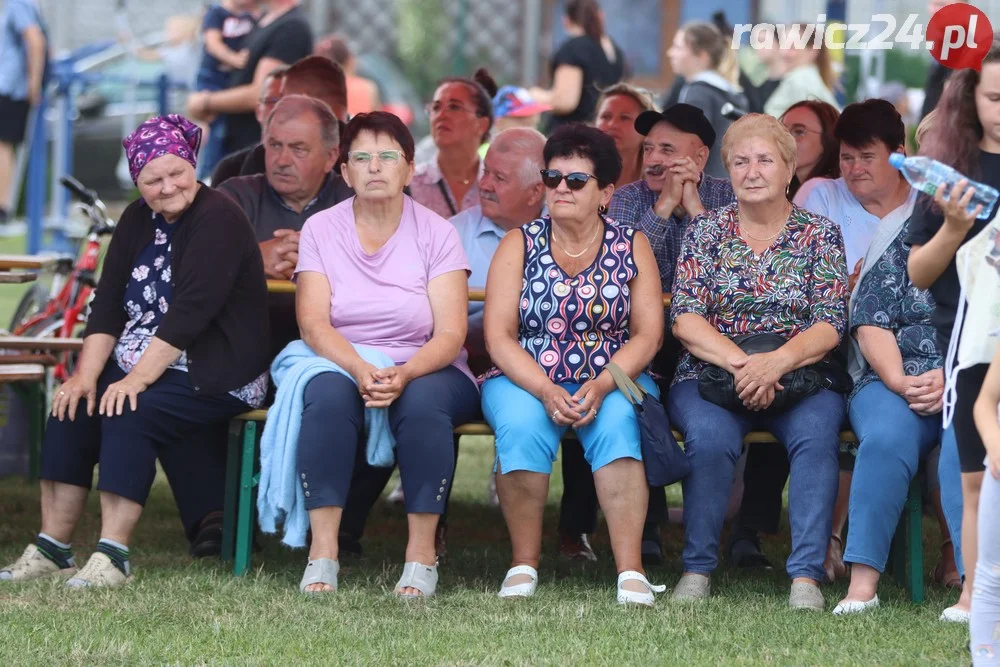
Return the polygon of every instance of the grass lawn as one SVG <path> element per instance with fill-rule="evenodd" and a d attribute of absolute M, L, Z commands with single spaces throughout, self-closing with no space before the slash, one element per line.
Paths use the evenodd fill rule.
<path fill-rule="evenodd" d="M 190 559 L 168 485 L 159 477 L 135 536 L 131 560 L 137 576 L 131 586 L 117 590 L 69 591 L 51 581 L 0 585 L 0 665 L 41 664 L 470 664 L 788 664 L 968 665 L 967 628 L 938 622 L 938 614 L 958 596 L 930 585 L 924 605 L 911 606 L 904 591 L 886 579 L 880 591 L 884 606 L 869 616 L 846 618 L 787 610 L 788 582 L 782 571 L 755 574 L 721 569 L 714 578 L 714 598 L 700 606 L 673 605 L 663 594 L 655 610 L 621 609 L 614 602 L 615 572 L 603 524 L 594 542 L 601 562 L 581 566 L 560 561 L 553 548 L 560 482 L 557 464 L 546 519 L 547 536 L 538 594 L 528 601 L 502 601 L 495 596 L 511 555 L 501 512 L 486 503 L 486 481 L 493 454 L 490 439 L 468 437 L 463 443 L 452 501 L 448 560 L 442 566 L 438 598 L 405 603 L 390 594 L 401 571 L 406 528 L 403 510 L 380 503 L 370 518 L 364 559 L 344 560 L 337 594 L 306 598 L 297 592 L 306 553 L 289 551 L 267 536 L 249 574 L 237 580 L 221 562 Z M 0 563 L 12 562 L 33 537 L 39 525 L 38 489 L 20 478 L 0 479 Z M 672 586 L 678 578 L 683 529 L 671 525 L 664 533 L 668 566 L 649 571 L 650 580 Z M 100 532 L 96 494 L 75 535 L 76 557 L 82 564 L 93 548 Z M 789 547 L 788 528 L 764 544 L 771 561 L 782 564 Z M 23 287 L 0 287 L 0 324 L 7 320 Z M 925 520 L 927 569 L 937 561 L 936 525 Z M 846 583 L 825 587 L 828 610 L 845 593 Z M 0 238 L 0 252 L 20 252 L 24 246 Z M 672 507 L 680 503 L 677 485 L 670 492 Z"/>

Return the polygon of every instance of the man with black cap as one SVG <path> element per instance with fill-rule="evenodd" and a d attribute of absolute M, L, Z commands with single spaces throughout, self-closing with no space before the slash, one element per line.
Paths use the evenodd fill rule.
<path fill-rule="evenodd" d="M 711 177 L 703 172 L 716 137 L 714 129 L 701 110 L 689 104 L 677 103 L 662 111 L 645 111 L 636 118 L 634 125 L 637 132 L 646 137 L 643 143 L 643 180 L 625 186 L 615 193 L 609 205 L 608 216 L 618 222 L 639 229 L 648 237 L 658 264 L 663 290 L 669 292 L 672 288 L 676 262 L 679 255 L 685 231 L 693 218 L 706 211 L 732 203 L 735 199 L 730 181 Z"/>

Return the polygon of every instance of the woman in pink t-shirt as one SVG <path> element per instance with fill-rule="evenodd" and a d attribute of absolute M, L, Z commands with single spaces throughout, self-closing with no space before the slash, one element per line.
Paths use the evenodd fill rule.
<path fill-rule="evenodd" d="M 297 459 L 313 536 L 303 588 L 306 592 L 335 591 L 339 552 L 338 533 L 359 446 L 364 448 L 365 408 L 387 408 L 405 495 L 409 532 L 403 575 L 396 588 L 397 594 L 409 597 L 434 595 L 437 579 L 434 534 L 448 495 L 455 466 L 452 427 L 477 418 L 479 397 L 463 348 L 467 325 L 468 263 L 456 230 L 445 220 L 402 193 L 413 173 L 414 141 L 405 126 L 392 113 L 374 112 L 355 116 L 345 130 L 340 144 L 348 151 L 342 174 L 358 195 L 310 218 L 302 229 L 297 270 L 297 317 L 303 339 L 314 352 L 348 371 L 351 377 L 331 372 L 320 374 L 306 386 Z M 386 354 L 396 365 L 379 369 L 362 359 L 355 344 Z"/>

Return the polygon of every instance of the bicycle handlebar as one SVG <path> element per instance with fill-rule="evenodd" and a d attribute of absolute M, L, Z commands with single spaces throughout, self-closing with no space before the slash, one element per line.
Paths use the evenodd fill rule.
<path fill-rule="evenodd" d="M 75 197 L 83 203 L 89 206 L 93 206 L 98 202 L 98 197 L 96 192 L 86 187 L 72 176 L 65 175 L 60 178 L 60 183 L 74 194 Z"/>

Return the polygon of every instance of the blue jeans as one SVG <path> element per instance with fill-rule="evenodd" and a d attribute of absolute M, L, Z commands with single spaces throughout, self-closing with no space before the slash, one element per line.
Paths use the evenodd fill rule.
<path fill-rule="evenodd" d="M 912 480 L 918 472 L 919 464 L 941 439 L 941 415 L 921 416 L 911 410 L 906 400 L 889 389 L 880 380 L 863 387 L 850 403 L 849 414 L 852 427 L 859 440 L 859 446 L 850 493 L 849 529 L 844 558 L 845 562 L 863 564 L 883 573 L 900 515 Z"/>
<path fill-rule="evenodd" d="M 217 164 L 224 156 L 224 142 L 226 131 L 225 114 L 219 114 L 209 125 L 208 137 L 203 143 L 198 160 L 197 176 L 199 180 L 204 180 L 209 177 Z M 196 81 L 196 90 L 201 91 L 215 91 L 222 90 L 228 87 L 229 74 L 213 70 L 200 69 Z"/>
<path fill-rule="evenodd" d="M 732 412 L 703 399 L 699 393 L 697 379 L 676 384 L 669 392 L 668 409 L 671 422 L 684 436 L 686 454 L 691 464 L 691 472 L 683 483 L 685 538 L 683 565 L 685 572 L 709 575 L 717 568 L 719 540 L 737 461 L 740 456 L 745 435 L 752 430 L 769 430 L 786 447 L 790 461 L 789 514 L 792 538 L 792 550 L 785 567 L 790 577 L 806 577 L 821 582 L 825 575 L 823 564 L 832 527 L 832 514 L 838 487 L 839 430 L 844 418 L 845 400 L 843 395 L 823 389 L 776 416 Z"/>
<path fill-rule="evenodd" d="M 953 423 L 943 434 L 938 470 L 942 507 L 951 538 L 958 571 L 963 580 L 965 575 L 961 549 L 961 533 L 963 510 L 963 503 L 961 473 L 961 468 L 954 426 Z"/>

